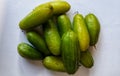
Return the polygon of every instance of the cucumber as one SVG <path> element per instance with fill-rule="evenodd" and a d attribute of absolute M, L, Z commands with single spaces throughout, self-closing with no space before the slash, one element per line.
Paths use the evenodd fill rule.
<path fill-rule="evenodd" d="M 95 46 L 95 45 L 98 41 L 100 30 L 100 24 L 97 18 L 94 14 L 90 13 L 87 15 L 86 15 L 85 19 L 89 33 L 90 37 L 90 44 L 91 46 Z"/>
<path fill-rule="evenodd" d="M 73 19 L 73 28 L 76 33 L 78 37 L 80 48 L 81 51 L 86 51 L 88 49 L 90 41 L 89 33 L 88 32 L 87 27 L 84 20 L 83 16 L 80 14 L 76 14 Z"/>
<path fill-rule="evenodd" d="M 29 45 L 30 44 L 24 43 L 23 42 L 19 44 L 17 48 L 18 50 L 19 55 L 20 55 L 25 58 L 33 60 L 39 60 L 43 59 L 43 57 L 41 53 L 36 50 L 36 49 Z"/>
<path fill-rule="evenodd" d="M 81 52 L 81 56 L 80 59 L 81 57 L 80 62 L 84 67 L 88 68 L 90 68 L 94 65 L 94 61 L 92 56 L 89 50 L 88 50 L 84 52 Z"/>
<path fill-rule="evenodd" d="M 61 42 L 60 35 L 59 34 L 56 26 L 52 19 L 48 20 L 48 21 L 46 25 L 44 25 L 44 37 L 48 47 L 50 51 L 53 55 L 60 55 L 60 46 Z"/>
<path fill-rule="evenodd" d="M 70 10 L 70 6 L 71 7 L 69 3 L 65 1 L 52 1 L 48 2 L 41 4 L 34 9 L 35 10 L 42 8 L 44 8 L 49 7 L 47 8 L 52 7 L 53 9 L 53 14 L 56 15 L 62 14 L 65 13 Z M 63 8 L 64 8 L 64 9 L 63 10 Z"/>
<path fill-rule="evenodd" d="M 77 57 L 78 53 L 78 49 L 77 45 L 78 47 L 77 42 L 78 42 L 77 37 L 75 33 L 73 31 L 69 30 L 68 32 L 64 33 L 63 37 L 62 35 L 61 47 L 62 57 L 64 65 L 68 74 L 73 74 L 77 71 L 78 67 L 78 55 Z"/>
<path fill-rule="evenodd" d="M 53 14 L 56 15 L 62 14 L 66 12 L 70 9 L 70 4 L 68 2 L 64 1 L 50 1 L 52 2 L 48 2 L 40 5 L 36 7 L 34 7 L 36 8 L 32 10 L 34 11 L 32 11 L 20 21 L 19 26 L 22 30 L 28 30 L 34 28 L 32 27 L 36 27 L 42 24 L 48 20 Z"/>
<path fill-rule="evenodd" d="M 42 53 L 45 55 L 50 55 L 50 51 L 48 49 L 46 44 L 44 40 L 40 35 L 33 31 L 30 31 L 29 33 L 28 31 L 26 35 L 28 40 L 35 48 L 36 46 L 36 50 L 37 49 Z"/>
<path fill-rule="evenodd" d="M 62 60 L 60 57 L 50 56 L 48 56 L 44 58 L 43 61 L 43 65 L 48 69 L 56 71 L 65 72 L 65 68 Z"/>
<path fill-rule="evenodd" d="M 60 33 L 61 36 L 66 32 L 71 29 L 71 23 L 69 17 L 67 15 L 63 14 L 63 15 L 58 16 L 57 23 L 58 21 L 58 26 Z"/>
<path fill-rule="evenodd" d="M 19 26 L 22 30 L 28 30 L 33 28 L 34 27 L 39 26 L 43 23 L 47 21 L 52 15 L 53 14 L 52 11 L 53 11 L 52 7 L 47 7 L 49 8 L 41 8 L 37 10 L 34 10 L 31 12 L 20 21 Z"/>

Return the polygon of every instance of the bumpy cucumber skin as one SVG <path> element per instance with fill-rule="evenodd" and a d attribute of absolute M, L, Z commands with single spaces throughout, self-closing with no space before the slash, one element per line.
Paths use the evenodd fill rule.
<path fill-rule="evenodd" d="M 59 16 L 58 17 L 57 21 L 59 30 L 61 36 L 66 32 L 71 29 L 71 22 L 68 16 L 64 14 Z"/>
<path fill-rule="evenodd" d="M 42 54 L 35 49 L 31 46 L 29 44 L 25 43 L 23 43 L 23 42 L 19 44 L 17 48 L 18 50 L 19 55 L 20 55 L 25 58 L 33 60 L 39 60 L 43 59 L 43 58 Z"/>
<path fill-rule="evenodd" d="M 88 32 L 87 27 L 84 20 L 83 16 L 80 14 L 76 14 L 73 19 L 73 28 L 74 30 L 77 34 L 79 42 L 81 52 L 82 51 L 86 51 L 88 49 L 90 41 L 89 33 Z"/>
<path fill-rule="evenodd" d="M 41 8 L 37 10 L 34 10 L 31 12 L 20 21 L 19 26 L 22 30 L 28 30 L 34 27 L 39 26 L 43 23 L 47 21 L 52 15 L 53 13 L 52 14 L 53 10 L 51 7 L 47 7 L 49 8 Z"/>
<path fill-rule="evenodd" d="M 70 10 L 71 7 L 69 3 L 65 1 L 51 1 L 46 3 L 45 3 L 38 6 L 33 10 L 35 10 L 41 8 L 48 7 L 52 7 L 53 9 L 53 14 L 56 15 L 57 15 L 65 13 Z"/>
<path fill-rule="evenodd" d="M 53 55 L 60 55 L 60 47 L 61 41 L 60 36 L 58 32 L 57 28 L 53 20 L 52 19 L 48 20 L 48 21 L 44 28 L 44 37 L 48 47 L 50 51 Z"/>
<path fill-rule="evenodd" d="M 68 32 L 64 33 L 63 37 L 62 35 L 61 47 L 62 57 L 64 64 L 65 67 L 68 74 L 73 74 L 77 71 L 78 67 L 78 56 L 77 58 L 78 53 L 77 55 L 78 51 L 77 42 L 78 42 L 77 37 L 73 31 L 69 30 Z"/>
<path fill-rule="evenodd" d="M 84 52 L 81 52 L 80 62 L 83 66 L 87 68 L 91 68 L 94 64 L 94 61 L 92 56 L 89 50 L 88 50 Z"/>
<path fill-rule="evenodd" d="M 36 50 L 37 49 L 46 56 L 49 55 L 50 55 L 50 51 L 48 49 L 46 44 L 44 40 L 40 35 L 33 31 L 30 31 L 29 33 L 28 31 L 26 35 L 28 40 L 35 48 L 36 46 Z"/>
<path fill-rule="evenodd" d="M 47 68 L 51 70 L 60 71 L 61 72 L 65 72 L 65 68 L 63 62 L 61 58 L 53 56 L 48 56 L 44 58 L 43 61 L 43 65 Z"/>
<path fill-rule="evenodd" d="M 100 24 L 97 18 L 94 14 L 90 13 L 87 15 L 86 15 L 85 19 L 89 33 L 90 37 L 90 45 L 93 46 L 98 42 L 99 35 L 100 31 Z"/>

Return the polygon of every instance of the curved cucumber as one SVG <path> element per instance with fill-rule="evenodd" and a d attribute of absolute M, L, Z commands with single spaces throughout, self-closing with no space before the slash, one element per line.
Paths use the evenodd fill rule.
<path fill-rule="evenodd" d="M 80 14 L 76 14 L 74 17 L 73 24 L 73 28 L 76 33 L 78 37 L 80 48 L 81 51 L 86 51 L 88 49 L 90 41 L 89 35 L 86 24 L 85 23 L 83 16 Z"/>
<path fill-rule="evenodd" d="M 35 49 L 33 47 L 28 44 L 24 43 L 20 43 L 17 48 L 18 50 L 18 52 L 22 57 L 33 60 L 39 60 L 43 59 L 43 58 L 42 54 Z"/>
<path fill-rule="evenodd" d="M 50 51 L 48 49 L 46 44 L 45 43 L 45 42 L 41 36 L 35 32 L 31 31 L 32 32 L 27 32 L 27 35 L 26 33 L 28 41 L 41 52 L 45 55 L 50 55 Z"/>
<path fill-rule="evenodd" d="M 62 35 L 61 49 L 62 53 L 62 57 L 64 64 L 64 65 L 66 69 L 67 73 L 72 74 L 73 74 L 77 71 L 78 67 L 78 56 L 77 58 L 78 53 L 77 55 L 78 51 L 77 42 L 78 42 L 77 37 L 73 31 L 69 30 L 68 32 L 64 33 L 63 37 Z"/>
<path fill-rule="evenodd" d="M 99 35 L 100 31 L 100 24 L 97 18 L 94 14 L 90 13 L 91 14 L 86 15 L 85 19 L 89 33 L 90 37 L 90 45 L 93 46 L 98 42 Z"/>
<path fill-rule="evenodd" d="M 53 55 L 60 55 L 60 47 L 61 41 L 60 36 L 58 32 L 57 28 L 54 22 L 52 21 L 54 20 L 48 20 L 48 21 L 45 27 L 44 28 L 44 34 L 45 40 L 49 49 Z"/>
<path fill-rule="evenodd" d="M 63 15 L 58 16 L 58 20 L 57 23 L 58 21 L 58 26 L 61 36 L 66 32 L 71 29 L 71 23 L 69 17 L 67 15 L 63 14 Z"/>
<path fill-rule="evenodd" d="M 61 58 L 53 56 L 48 56 L 44 58 L 43 63 L 44 66 L 49 69 L 57 71 L 65 72 L 65 68 L 63 62 Z"/>

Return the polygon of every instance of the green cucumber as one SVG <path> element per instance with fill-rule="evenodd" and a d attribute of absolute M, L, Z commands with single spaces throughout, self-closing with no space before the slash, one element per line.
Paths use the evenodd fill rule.
<path fill-rule="evenodd" d="M 19 44 L 17 48 L 18 50 L 19 55 L 20 55 L 25 58 L 33 60 L 39 60 L 43 59 L 43 57 L 41 53 L 36 50 L 36 49 L 29 45 L 30 44 L 24 43 L 23 42 Z"/>
<path fill-rule="evenodd" d="M 92 56 L 89 50 L 88 50 L 84 52 L 81 52 L 81 56 L 80 59 L 81 57 L 80 62 L 84 67 L 88 68 L 90 68 L 94 65 L 94 61 Z"/>
<path fill-rule="evenodd" d="M 100 24 L 97 18 L 94 14 L 90 13 L 87 15 L 86 15 L 85 19 L 89 33 L 90 37 L 90 45 L 93 46 L 98 42 L 99 35 L 100 31 Z"/>
<path fill-rule="evenodd" d="M 86 51 L 88 49 L 90 41 L 89 35 L 86 24 L 85 23 L 83 16 L 81 14 L 77 14 L 74 16 L 73 23 L 73 28 L 76 33 L 78 37 L 80 48 L 81 51 Z"/>
<path fill-rule="evenodd" d="M 47 2 L 42 4 L 38 6 L 33 10 L 36 10 L 41 8 L 52 7 L 53 9 L 53 14 L 57 15 L 65 13 L 70 10 L 70 6 L 71 7 L 69 3 L 65 1 L 49 1 L 51 2 Z M 64 9 L 63 10 L 63 8 L 64 8 Z"/>
<path fill-rule="evenodd" d="M 61 58 L 53 56 L 48 56 L 44 58 L 43 61 L 43 65 L 47 68 L 51 70 L 59 71 L 64 72 L 65 72 L 65 68 L 63 62 Z"/>
<path fill-rule="evenodd" d="M 58 32 L 57 28 L 53 20 L 51 19 L 49 20 L 48 21 L 46 25 L 44 25 L 44 37 L 48 47 L 50 51 L 53 55 L 60 55 L 60 47 L 61 41 L 60 36 Z"/>
<path fill-rule="evenodd" d="M 53 14 L 52 11 L 53 11 L 52 7 L 47 7 L 49 8 L 41 8 L 37 10 L 34 10 L 31 12 L 20 21 L 19 26 L 22 30 L 26 30 L 31 29 L 34 27 L 39 26 L 43 23 L 47 21 L 52 15 Z"/>
<path fill-rule="evenodd" d="M 67 15 L 63 14 L 63 15 L 58 16 L 57 23 L 58 21 L 58 26 L 61 36 L 66 32 L 71 29 L 71 23 L 69 17 Z"/>
<path fill-rule="evenodd" d="M 78 49 L 77 45 L 78 47 L 77 43 L 78 43 L 77 37 L 75 33 L 73 31 L 69 30 L 68 32 L 64 33 L 63 37 L 62 35 L 61 47 L 62 57 L 64 65 L 68 74 L 73 74 L 77 71 L 78 67 L 78 55 L 77 57 L 78 53 Z"/>
<path fill-rule="evenodd" d="M 37 49 L 42 53 L 45 55 L 50 55 L 50 51 L 49 51 L 45 42 L 43 38 L 37 33 L 33 31 L 30 31 L 29 33 L 28 31 L 26 35 L 28 40 L 35 48 L 36 46 L 36 50 Z"/>

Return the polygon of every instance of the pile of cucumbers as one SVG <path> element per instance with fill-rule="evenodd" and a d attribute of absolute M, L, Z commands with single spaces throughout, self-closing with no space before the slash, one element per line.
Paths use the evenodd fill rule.
<path fill-rule="evenodd" d="M 73 18 L 72 23 L 70 20 L 67 14 L 65 13 L 69 11 L 71 6 L 70 5 L 68 2 L 64 1 L 52 1 L 42 4 L 41 4 L 35 8 L 26 16 L 20 21 L 19 25 L 20 29 L 26 32 L 25 34 L 27 39 L 30 43 L 30 44 L 23 42 L 19 43 L 17 49 L 18 49 L 18 53 L 23 57 L 27 59 L 36 60 L 42 60 L 44 66 L 49 69 L 52 70 L 63 72 L 67 72 L 69 74 L 73 74 L 78 70 L 79 66 L 83 65 L 83 66 L 87 68 L 91 68 L 94 64 L 94 61 L 91 53 L 89 49 L 90 46 L 95 46 L 95 45 L 98 41 L 100 30 L 100 24 L 97 18 L 94 14 L 90 13 L 84 17 L 83 18 L 82 14 L 76 13 Z M 34 29 L 38 27 L 40 27 L 41 28 L 36 30 Z M 42 33 L 41 35 L 38 31 L 41 31 Z"/>

